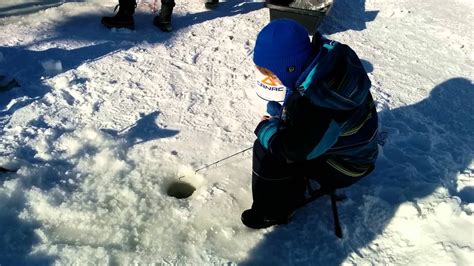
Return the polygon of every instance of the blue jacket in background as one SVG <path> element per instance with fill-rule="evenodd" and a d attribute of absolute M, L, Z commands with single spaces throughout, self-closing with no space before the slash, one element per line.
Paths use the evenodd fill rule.
<path fill-rule="evenodd" d="M 373 168 L 378 153 L 377 138 L 378 119 L 375 105 L 370 92 L 371 83 L 357 55 L 349 46 L 326 39 L 316 34 L 313 39 L 315 55 L 308 60 L 309 64 L 287 97 L 280 117 L 262 121 L 257 127 L 255 132 L 260 142 L 270 153 L 287 161 L 294 162 L 306 161 L 323 158 L 332 167 L 346 175 L 356 177 L 364 175 Z"/>

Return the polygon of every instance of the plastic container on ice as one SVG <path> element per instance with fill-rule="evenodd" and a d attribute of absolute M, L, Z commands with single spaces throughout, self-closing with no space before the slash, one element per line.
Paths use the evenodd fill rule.
<path fill-rule="evenodd" d="M 334 0 L 265 0 L 265 6 L 269 8 L 270 14 L 270 20 L 280 19 L 283 18 L 292 19 L 300 23 L 306 28 L 310 35 L 314 35 L 323 19 L 331 9 Z"/>

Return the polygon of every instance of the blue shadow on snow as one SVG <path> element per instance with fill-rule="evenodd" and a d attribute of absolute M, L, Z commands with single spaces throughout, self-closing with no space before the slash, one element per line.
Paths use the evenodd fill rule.
<path fill-rule="evenodd" d="M 102 129 L 100 130 L 116 138 L 120 137 L 125 139 L 128 146 L 129 147 L 137 144 L 141 144 L 149 141 L 162 138 L 166 138 L 174 136 L 180 131 L 161 128 L 156 124 L 156 120 L 160 113 L 161 112 L 156 111 L 149 114 L 140 114 L 141 118 L 136 122 L 132 125 L 128 127 L 121 130 L 107 129 Z"/>
<path fill-rule="evenodd" d="M 11 194 L 7 197 L 1 192 L 0 197 L 0 265 L 52 265 L 55 259 L 55 257 L 44 254 L 38 255 L 28 255 L 31 251 L 32 246 L 40 242 L 40 240 L 34 231 L 39 225 L 19 219 L 19 214 L 26 206 L 26 201 L 24 193 L 20 186 L 16 186 L 14 190 L 9 193 Z M 0 173 L 0 185 L 3 187 L 4 182 L 13 178 L 11 174 L 4 174 Z"/>
<path fill-rule="evenodd" d="M 369 22 L 374 21 L 379 11 L 366 11 L 365 4 L 366 0 L 334 0 L 333 6 L 328 14 L 324 19 L 320 25 L 319 30 L 321 33 L 329 35 L 349 30 L 360 31 L 366 29 L 366 23 Z"/>

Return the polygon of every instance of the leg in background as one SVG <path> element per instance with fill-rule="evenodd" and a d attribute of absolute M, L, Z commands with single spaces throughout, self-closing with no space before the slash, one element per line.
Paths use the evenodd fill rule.
<path fill-rule="evenodd" d="M 173 0 L 162 0 L 161 3 L 161 7 L 160 14 L 154 18 L 153 23 L 156 26 L 162 31 L 165 32 L 171 32 L 173 28 L 172 27 L 171 20 L 173 9 L 175 6 L 175 1 Z"/>
<path fill-rule="evenodd" d="M 206 8 L 209 9 L 213 9 L 217 7 L 219 2 L 219 0 L 206 0 L 205 5 Z"/>
<path fill-rule="evenodd" d="M 105 27 L 110 28 L 123 28 L 134 29 L 135 25 L 133 16 L 136 6 L 136 0 L 119 0 L 119 4 L 115 9 L 118 7 L 119 9 L 116 15 L 111 17 L 103 17 L 101 22 Z"/>

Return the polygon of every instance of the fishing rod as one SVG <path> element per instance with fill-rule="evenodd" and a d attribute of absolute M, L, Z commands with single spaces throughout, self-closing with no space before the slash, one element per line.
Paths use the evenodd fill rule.
<path fill-rule="evenodd" d="M 253 148 L 253 146 L 250 147 L 233 154 L 221 159 L 210 164 L 204 166 L 194 171 L 194 174 L 198 173 L 200 171 L 208 168 L 221 162 L 236 156 L 249 150 Z M 181 175 L 183 176 L 178 177 L 178 179 L 185 177 L 185 175 Z"/>
<path fill-rule="evenodd" d="M 214 165 L 231 158 L 235 156 L 245 152 L 253 148 L 253 146 L 252 146 L 233 154 L 226 157 L 210 164 L 204 166 L 194 171 L 194 175 L 195 174 L 200 171 L 208 168 Z M 243 63 L 253 54 L 254 50 L 255 49 L 253 49 L 249 51 L 243 60 L 239 63 L 237 67 L 232 68 L 233 71 L 237 70 L 237 68 L 240 68 Z M 180 179 L 186 176 L 183 175 L 177 178 Z"/>

